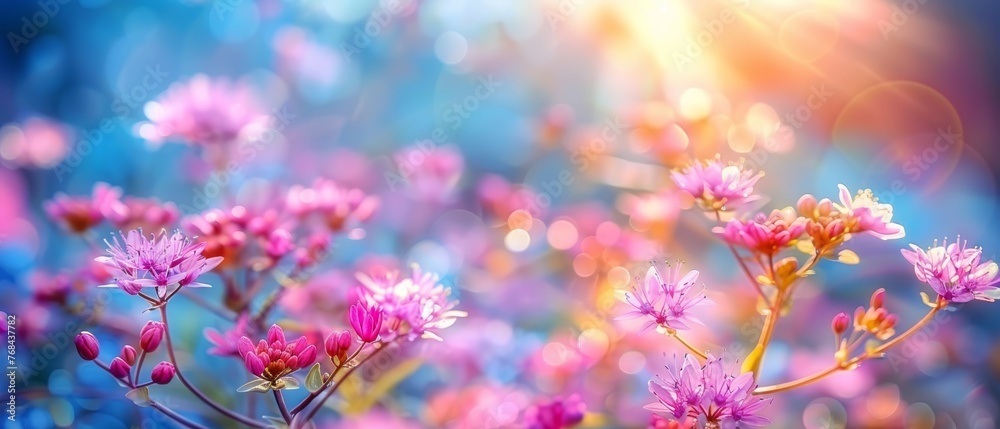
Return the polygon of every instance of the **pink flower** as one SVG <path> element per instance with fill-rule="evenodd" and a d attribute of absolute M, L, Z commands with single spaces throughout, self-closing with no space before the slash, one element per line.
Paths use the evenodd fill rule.
<path fill-rule="evenodd" d="M 841 312 L 834 317 L 831 322 L 831 327 L 833 331 L 838 337 L 844 333 L 845 333 L 851 322 L 851 318 L 846 314 L 848 313 Z"/>
<path fill-rule="evenodd" d="M 326 339 L 324 343 L 326 353 L 336 365 L 341 365 L 345 363 L 349 354 L 352 343 L 352 337 L 350 331 L 345 330 L 345 331 L 331 333 Z"/>
<path fill-rule="evenodd" d="M 982 262 L 982 249 L 977 247 L 968 248 L 966 243 L 959 239 L 949 245 L 945 239 L 939 247 L 935 241 L 935 246 L 926 251 L 913 244 L 909 245 L 913 250 L 902 250 L 903 257 L 913 264 L 916 277 L 921 281 L 929 284 L 942 299 L 949 302 L 967 302 L 973 300 L 979 300 L 991 302 L 1000 297 L 996 284 L 1000 281 L 998 277 L 998 264 L 991 260 Z"/>
<path fill-rule="evenodd" d="M 270 381 L 273 388 L 280 388 L 279 379 L 310 365 L 315 361 L 317 351 L 315 346 L 309 344 L 304 336 L 294 341 L 287 341 L 283 331 L 278 325 L 272 325 L 267 334 L 267 339 L 261 339 L 255 347 L 247 336 L 240 338 L 238 348 L 240 355 L 244 360 L 246 369 L 252 374 L 264 380 Z"/>
<path fill-rule="evenodd" d="M 163 338 L 165 330 L 165 326 L 162 322 L 152 321 L 148 321 L 141 330 L 140 335 L 140 348 L 145 352 L 150 353 L 156 350 L 160 344 Z"/>
<path fill-rule="evenodd" d="M 398 174 L 387 173 L 386 177 L 391 189 L 396 190 L 401 181 L 415 198 L 434 203 L 447 202 L 452 198 L 464 168 L 464 160 L 459 152 L 453 148 L 445 146 L 435 147 L 433 142 L 428 140 L 417 143 L 398 152 L 395 157 L 399 170 Z"/>
<path fill-rule="evenodd" d="M 236 267 L 242 261 L 240 257 L 248 242 L 247 225 L 251 218 L 246 208 L 242 206 L 236 206 L 227 211 L 216 209 L 209 210 L 201 214 L 185 217 L 182 223 L 182 228 L 189 233 L 197 237 L 198 242 L 204 243 L 203 255 L 208 258 L 222 257 L 221 269 Z"/>
<path fill-rule="evenodd" d="M 343 187 L 332 181 L 324 179 L 318 179 L 310 189 L 299 185 L 291 187 L 286 195 L 286 207 L 290 212 L 303 217 L 312 214 L 317 214 L 322 218 L 329 229 L 335 232 L 343 230 L 355 223 L 364 222 L 372 217 L 379 204 L 377 197 L 366 195 L 362 190 Z"/>
<path fill-rule="evenodd" d="M 690 329 L 689 324 L 702 324 L 693 314 L 693 309 L 713 304 L 703 293 L 704 289 L 695 291 L 693 287 L 700 273 L 694 269 L 681 276 L 682 264 L 678 263 L 669 271 L 665 280 L 655 266 L 650 267 L 642 284 L 632 288 L 634 292 L 625 294 L 625 301 L 635 309 L 619 316 L 615 320 L 624 320 L 644 317 L 649 319 L 640 332 L 645 332 L 656 327 L 675 330 L 683 330 Z"/>
<path fill-rule="evenodd" d="M 54 167 L 67 156 L 72 136 L 67 127 L 62 124 L 43 117 L 31 117 L 20 124 L 8 124 L 0 128 L 0 146 L 4 153 L 0 160 L 5 164 L 9 162 L 15 165 L 42 168 L 49 168 Z M 66 167 L 56 167 L 57 178 L 62 176 L 60 169 Z"/>
<path fill-rule="evenodd" d="M 206 259 L 202 254 L 205 243 L 193 243 L 178 232 L 168 237 L 164 231 L 157 237 L 152 235 L 148 238 L 139 231 L 133 230 L 126 235 L 120 233 L 123 243 L 115 236 L 113 245 L 106 241 L 110 255 L 96 258 L 94 260 L 109 267 L 116 283 L 103 285 L 99 287 L 118 287 L 132 295 L 136 295 L 143 287 L 156 287 L 162 290 L 168 286 L 191 287 L 211 287 L 196 281 L 199 276 L 211 270 L 222 261 L 221 257 Z"/>
<path fill-rule="evenodd" d="M 233 328 L 223 333 L 213 328 L 206 328 L 204 331 L 204 337 L 215 346 L 207 351 L 208 353 L 219 356 L 240 356 L 238 344 L 240 338 L 249 334 L 249 319 L 248 315 L 244 313 L 238 317 Z"/>
<path fill-rule="evenodd" d="M 672 171 L 672 178 L 679 188 L 691 194 L 705 211 L 730 211 L 748 203 L 756 200 L 760 197 L 753 194 L 754 186 L 764 173 L 753 174 L 752 170 L 745 168 L 742 161 L 738 163 L 725 164 L 717 157 L 712 160 L 698 162 L 694 163 L 682 171 Z"/>
<path fill-rule="evenodd" d="M 659 413 L 675 421 L 685 421 L 688 417 L 701 416 L 707 423 L 755 426 L 767 426 L 771 420 L 757 414 L 768 404 L 764 399 L 755 397 L 752 392 L 756 387 L 752 372 L 733 375 L 724 368 L 722 360 L 709 355 L 704 367 L 690 354 L 681 360 L 675 354 L 673 363 L 666 365 L 666 375 L 650 381 L 649 388 L 659 402 L 645 406 L 648 410 Z"/>
<path fill-rule="evenodd" d="M 122 349 L 119 356 L 129 365 L 135 365 L 137 358 L 137 352 L 133 346 L 129 345 L 125 345 Z"/>
<path fill-rule="evenodd" d="M 121 357 L 115 357 L 110 364 L 109 371 L 114 378 L 120 379 L 124 379 L 128 378 L 131 370 L 131 366 L 126 363 Z"/>
<path fill-rule="evenodd" d="M 173 378 L 176 373 L 176 368 L 171 362 L 160 362 L 151 370 L 151 379 L 154 383 L 163 385 L 169 383 Z"/>
<path fill-rule="evenodd" d="M 87 331 L 83 331 L 74 338 L 74 343 L 78 353 L 82 359 L 89 361 L 96 359 L 98 357 L 100 350 L 99 342 L 93 334 Z M 6 327 L 6 318 L 5 316 L 3 325 Z"/>
<path fill-rule="evenodd" d="M 773 210 L 769 216 L 759 213 L 751 220 L 746 222 L 736 219 L 730 221 L 723 227 L 714 227 L 713 232 L 722 236 L 725 241 L 736 246 L 741 246 L 764 255 L 774 255 L 789 246 L 805 232 L 807 220 L 797 215 L 793 209 L 787 208 L 783 210 Z"/>
<path fill-rule="evenodd" d="M 107 218 L 115 228 L 122 230 L 141 229 L 155 231 L 172 227 L 179 217 L 179 211 L 172 202 L 162 203 L 155 199 L 150 199 L 127 197 L 123 200 L 114 202 L 112 209 L 106 212 Z"/>
<path fill-rule="evenodd" d="M 99 224 L 120 205 L 119 199 L 121 195 L 121 190 L 99 181 L 94 187 L 91 197 L 76 196 L 70 197 L 64 194 L 57 194 L 54 199 L 45 203 L 45 211 L 48 216 L 68 230 L 75 233 L 82 233 Z"/>
<path fill-rule="evenodd" d="M 845 222 L 848 232 L 855 233 L 867 232 L 884 240 L 900 238 L 905 236 L 905 230 L 901 225 L 891 222 L 893 214 L 892 206 L 888 204 L 881 204 L 870 189 L 861 190 L 852 198 L 845 185 L 838 185 L 841 204 L 838 208 L 846 217 Z"/>
<path fill-rule="evenodd" d="M 383 322 L 383 312 L 375 305 L 366 305 L 360 302 L 353 304 L 350 308 L 350 322 L 354 331 L 362 342 L 370 343 L 376 341 L 380 334 Z"/>
<path fill-rule="evenodd" d="M 459 302 L 449 300 L 451 291 L 438 283 L 440 277 L 436 274 L 422 272 L 418 265 L 412 265 L 411 277 L 400 279 L 397 271 L 387 272 L 384 277 L 377 280 L 364 274 L 358 274 L 358 279 L 364 287 L 359 293 L 369 305 L 376 305 L 382 310 L 385 320 L 382 326 L 383 341 L 391 341 L 398 336 L 404 336 L 410 341 L 420 338 L 442 339 L 432 330 L 448 328 L 459 318 L 468 315 L 463 311 L 452 310 Z"/>
<path fill-rule="evenodd" d="M 528 409 L 525 416 L 525 423 L 528 429 L 560 429 L 573 427 L 579 424 L 583 420 L 586 410 L 586 405 L 580 400 L 578 395 L 573 395 L 565 399 L 557 398 L 550 402 L 539 404 Z"/>
<path fill-rule="evenodd" d="M 175 83 L 155 100 L 146 104 L 144 111 L 152 122 L 153 132 L 141 132 L 142 136 L 153 143 L 159 143 L 163 140 L 177 138 L 194 145 L 213 145 L 234 142 L 248 126 L 263 119 L 266 114 L 250 88 L 244 82 L 234 83 L 225 78 L 211 78 L 200 74 L 193 77 L 188 81 Z"/>

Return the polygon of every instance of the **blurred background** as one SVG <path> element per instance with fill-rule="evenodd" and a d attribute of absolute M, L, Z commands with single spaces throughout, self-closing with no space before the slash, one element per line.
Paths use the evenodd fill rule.
<path fill-rule="evenodd" d="M 712 225 L 669 180 L 669 171 L 698 158 L 740 159 L 767 174 L 758 184 L 758 211 L 792 205 L 804 193 L 836 199 L 837 183 L 872 192 L 893 207 L 908 236 L 896 241 L 852 240 L 860 265 L 822 263 L 797 294 L 792 314 L 781 321 L 760 378 L 765 385 L 798 378 L 830 365 L 834 346 L 828 324 L 833 315 L 865 304 L 875 288 L 886 287 L 889 305 L 907 327 L 923 314 L 919 284 L 898 249 L 961 236 L 995 259 L 998 148 L 996 144 L 1000 66 L 998 5 L 988 1 L 775 0 L 655 1 L 266 0 L 164 1 L 6 1 L 0 23 L 8 42 L 0 56 L 0 310 L 18 316 L 18 361 L 32 368 L 18 379 L 18 427 L 132 428 L 174 427 L 154 411 L 135 407 L 104 373 L 83 364 L 68 344 L 77 331 L 136 331 L 149 316 L 125 293 L 95 293 L 84 274 L 94 251 L 46 217 L 42 204 L 60 193 L 87 196 L 98 181 L 122 188 L 126 195 L 174 202 L 183 217 L 236 202 L 266 201 L 269 192 L 324 177 L 378 196 L 382 204 L 372 221 L 335 240 L 333 257 L 298 291 L 284 296 L 278 318 L 342 328 L 344 320 L 323 320 L 353 296 L 355 272 L 375 265 L 393 267 L 415 263 L 440 273 L 471 315 L 443 333 L 444 343 L 418 343 L 382 365 L 398 379 L 389 395 L 345 401 L 328 427 L 516 427 L 525 408 L 541 399 L 578 394 L 589 409 L 585 427 L 646 427 L 647 382 L 681 346 L 654 332 L 638 335 L 637 325 L 612 320 L 626 309 L 615 296 L 654 261 L 686 261 L 716 302 L 690 340 L 706 347 L 743 354 L 754 344 L 760 320 L 753 308 L 754 296 L 726 249 L 710 233 Z M 765 414 L 779 427 L 846 427 L 997 428 L 1000 315 L 986 303 L 974 302 L 940 319 L 890 357 L 776 398 Z M 240 168 L 219 176 L 205 148 L 158 140 L 150 128 L 159 94 L 200 74 L 242 83 L 272 121 L 265 143 L 230 154 Z M 242 367 L 207 353 L 204 326 L 227 329 L 227 323 L 193 307 L 175 322 L 199 381 L 218 398 L 246 380 Z M 176 385 L 154 391 L 163 402 L 215 427 L 225 424 Z M 96 325 L 95 302 L 118 319 Z M 68 290 L 69 299 L 51 299 L 50 289 Z"/>

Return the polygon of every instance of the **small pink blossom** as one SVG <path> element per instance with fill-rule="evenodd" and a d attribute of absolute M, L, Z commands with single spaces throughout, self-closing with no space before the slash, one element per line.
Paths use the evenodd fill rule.
<path fill-rule="evenodd" d="M 91 197 L 79 196 L 71 197 L 61 193 L 56 195 L 54 199 L 45 203 L 46 214 L 53 220 L 58 222 L 65 228 L 71 232 L 82 233 L 103 222 L 108 214 L 113 212 L 120 204 L 121 189 L 99 181 L 94 187 Z"/>
<path fill-rule="evenodd" d="M 757 387 L 751 372 L 734 375 L 724 367 L 722 359 L 709 355 L 706 363 L 702 365 L 689 354 L 682 359 L 675 355 L 673 362 L 666 366 L 667 373 L 649 382 L 649 389 L 659 402 L 645 406 L 648 410 L 659 413 L 670 419 L 681 421 L 693 416 L 698 416 L 708 423 L 721 424 L 733 424 L 738 427 L 747 426 L 765 426 L 771 423 L 768 419 L 758 414 L 769 402 L 754 396 L 751 392 Z"/>
<path fill-rule="evenodd" d="M 925 250 L 913 244 L 909 245 L 912 250 L 902 250 L 903 257 L 913 264 L 916 277 L 921 281 L 929 284 L 942 299 L 949 302 L 967 302 L 973 300 L 979 300 L 991 302 L 1000 297 L 1000 289 L 996 286 L 1000 279 L 998 275 L 998 264 L 991 260 L 982 261 L 982 249 L 978 247 L 968 247 L 967 243 L 959 239 L 949 245 L 945 239 L 939 247 L 935 241 L 935 246 Z"/>
<path fill-rule="evenodd" d="M 366 305 L 360 302 L 353 304 L 350 308 L 350 322 L 354 331 L 362 342 L 370 343 L 374 342 L 378 339 L 383 323 L 383 312 L 375 305 Z"/>
<path fill-rule="evenodd" d="M 390 186 L 394 190 L 402 184 L 410 194 L 420 200 L 436 203 L 447 202 L 452 198 L 462 174 L 464 167 L 464 160 L 460 153 L 452 147 L 444 146 L 435 147 L 433 142 L 428 140 L 417 143 L 398 152 L 395 157 L 399 171 L 387 173 L 386 177 Z"/>
<path fill-rule="evenodd" d="M 845 185 L 838 185 L 841 204 L 838 208 L 845 216 L 845 223 L 849 233 L 868 233 L 883 240 L 901 238 L 905 236 L 905 230 L 901 225 L 891 222 L 893 215 L 892 205 L 880 203 L 870 189 L 861 190 L 852 198 Z"/>
<path fill-rule="evenodd" d="M 154 101 L 147 103 L 144 110 L 152 122 L 153 132 L 141 132 L 142 136 L 151 142 L 158 144 L 166 139 L 179 139 L 191 145 L 214 145 L 234 142 L 248 126 L 262 120 L 266 114 L 250 87 L 243 82 L 234 83 L 225 78 L 212 78 L 200 74 L 193 77 L 188 81 L 175 83 Z"/>
<path fill-rule="evenodd" d="M 387 272 L 384 277 L 376 279 L 364 274 L 358 274 L 358 279 L 365 288 L 358 292 L 369 305 L 376 305 L 382 310 L 385 320 L 382 326 L 383 341 L 389 341 L 402 335 L 411 341 L 421 337 L 442 340 L 433 330 L 446 328 L 454 324 L 457 318 L 465 317 L 468 313 L 453 309 L 459 302 L 450 300 L 451 290 L 439 284 L 439 275 L 432 273 L 424 273 L 416 264 L 411 267 L 411 277 L 401 279 L 398 271 Z"/>
<path fill-rule="evenodd" d="M 292 213 L 302 217 L 317 214 L 325 223 L 331 231 L 339 232 L 356 223 L 365 222 L 373 216 L 379 204 L 377 197 L 368 195 L 359 189 L 343 187 L 332 181 L 324 179 L 317 179 L 312 187 L 308 188 L 298 185 L 291 187 L 288 191 L 286 198 L 286 208 Z"/>
<path fill-rule="evenodd" d="M 316 360 L 316 347 L 309 344 L 304 336 L 292 341 L 287 341 L 283 330 L 277 325 L 272 325 L 267 334 L 267 339 L 261 339 L 255 346 L 247 336 L 241 337 L 238 344 L 239 355 L 244 359 L 246 369 L 254 376 L 275 383 L 283 377 L 310 365 Z"/>
<path fill-rule="evenodd" d="M 694 163 L 682 171 L 672 171 L 672 178 L 679 188 L 687 192 L 693 196 L 703 210 L 708 211 L 730 211 L 760 198 L 753 193 L 755 184 L 765 174 L 761 172 L 754 174 L 752 170 L 745 167 L 742 161 L 738 163 L 725 164 L 718 158 Z"/>
<path fill-rule="evenodd" d="M 746 221 L 735 219 L 731 220 L 723 227 L 715 227 L 712 231 L 718 234 L 727 242 L 736 246 L 741 246 L 764 255 L 774 255 L 789 246 L 805 232 L 807 221 L 797 215 L 793 209 L 787 208 L 783 210 L 773 210 L 769 216 L 759 212 L 752 220 Z"/>
<path fill-rule="evenodd" d="M 655 266 L 650 267 L 642 283 L 633 288 L 633 292 L 625 294 L 625 301 L 635 309 L 619 316 L 615 320 L 624 320 L 638 318 L 649 319 L 640 332 L 645 332 L 657 327 L 675 330 L 688 330 L 691 324 L 703 324 L 693 313 L 695 309 L 713 304 L 704 294 L 704 288 L 697 290 L 693 289 L 700 273 L 694 269 L 682 275 L 682 264 L 679 263 L 670 268 L 666 278 L 662 277 Z"/>
<path fill-rule="evenodd" d="M 118 287 L 132 295 L 138 294 L 143 287 L 165 288 L 169 286 L 192 287 L 211 287 L 208 284 L 197 282 L 198 277 L 214 268 L 222 261 L 221 257 L 207 259 L 201 254 L 205 247 L 205 243 L 193 243 L 178 232 L 169 236 L 164 231 L 158 236 L 147 237 L 137 230 L 132 230 L 125 234 L 120 234 L 121 242 L 115 236 L 113 244 L 106 241 L 110 255 L 98 257 L 94 260 L 105 265 L 111 270 L 115 283 L 103 285 L 99 287 Z"/>
<path fill-rule="evenodd" d="M 578 395 L 573 395 L 565 399 L 557 398 L 550 402 L 542 403 L 528 409 L 525 415 L 525 423 L 528 429 L 559 429 L 570 428 L 578 425 L 583 420 L 586 410 L 586 406 L 580 399 Z"/>
<path fill-rule="evenodd" d="M 232 329 L 228 330 L 223 333 L 213 328 L 206 328 L 204 331 L 205 338 L 215 346 L 207 351 L 208 353 L 219 356 L 239 356 L 238 342 L 241 337 L 249 335 L 250 331 L 249 326 L 249 316 L 244 313 L 237 319 L 235 324 Z"/>

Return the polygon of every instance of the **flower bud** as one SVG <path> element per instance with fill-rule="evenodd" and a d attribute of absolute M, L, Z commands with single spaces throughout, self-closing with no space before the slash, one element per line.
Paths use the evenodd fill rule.
<path fill-rule="evenodd" d="M 176 368 L 171 362 L 161 362 L 153 368 L 151 375 L 151 380 L 157 384 L 168 384 L 172 379 L 176 373 Z"/>
<path fill-rule="evenodd" d="M 376 341 L 378 338 L 382 327 L 383 311 L 376 306 L 367 307 L 359 301 L 350 307 L 350 322 L 355 332 L 362 341 L 368 343 Z"/>
<path fill-rule="evenodd" d="M 119 379 L 123 379 L 127 378 L 132 367 L 126 363 L 121 357 L 117 357 L 113 359 L 110 365 L 110 372 L 112 376 Z"/>
<path fill-rule="evenodd" d="M 140 333 L 140 348 L 148 353 L 155 351 L 157 349 L 163 338 L 165 328 L 162 322 L 148 321 L 143 327 Z"/>
<path fill-rule="evenodd" d="M 121 349 L 120 357 L 130 366 L 135 364 L 137 359 L 137 352 L 131 345 L 126 345 Z"/>
<path fill-rule="evenodd" d="M 804 194 L 798 201 L 796 206 L 798 213 L 805 217 L 810 218 L 814 218 L 817 207 L 817 201 L 815 197 L 810 194 Z"/>
<path fill-rule="evenodd" d="M 333 332 L 325 340 L 325 351 L 335 364 L 340 365 L 346 361 L 349 353 L 352 342 L 352 336 L 350 331 L 346 331 L 338 332 Z"/>
<path fill-rule="evenodd" d="M 846 313 L 842 312 L 836 315 L 833 319 L 831 324 L 833 332 L 838 336 L 846 332 L 851 321 L 849 316 Z"/>
<path fill-rule="evenodd" d="M 876 291 L 872 294 L 870 305 L 871 303 L 871 308 L 875 309 L 879 309 L 883 307 L 884 301 L 885 289 L 881 288 Z"/>
<path fill-rule="evenodd" d="M 74 343 L 76 347 L 77 351 L 81 358 L 88 361 L 92 361 L 98 357 L 100 351 L 99 342 L 94 335 L 87 331 L 83 331 L 74 338 Z"/>

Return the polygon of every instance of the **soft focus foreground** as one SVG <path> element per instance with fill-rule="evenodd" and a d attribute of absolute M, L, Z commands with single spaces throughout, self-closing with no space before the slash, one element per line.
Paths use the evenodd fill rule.
<path fill-rule="evenodd" d="M 486 2 L 389 0 L 348 2 L 278 1 L 50 2 L 12 4 L 2 21 L 8 35 L 0 85 L 10 102 L 0 106 L 0 311 L 9 372 L 4 427 L 145 428 L 621 428 L 845 427 L 996 428 L 998 289 L 995 126 L 1000 55 L 981 42 L 1000 37 L 988 18 L 1000 10 L 971 2 L 706 1 L 598 1 Z"/>

